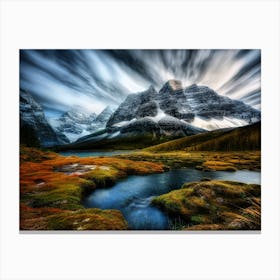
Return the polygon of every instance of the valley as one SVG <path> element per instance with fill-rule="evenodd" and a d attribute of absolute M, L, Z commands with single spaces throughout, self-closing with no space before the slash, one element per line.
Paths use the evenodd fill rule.
<path fill-rule="evenodd" d="M 234 100 L 218 94 L 208 87 L 194 84 L 184 88 L 181 82 L 176 80 L 168 80 L 159 91 L 152 86 L 145 91 L 128 95 L 116 109 L 107 106 L 99 114 L 84 112 L 78 105 L 57 118 L 47 119 L 40 105 L 27 92 L 22 92 L 21 115 L 20 179 L 20 230 L 229 230 L 260 230 L 261 189 L 260 184 L 261 158 L 261 131 L 260 112 L 239 100 Z"/>
<path fill-rule="evenodd" d="M 248 219 L 247 208 L 254 207 L 253 201 L 260 203 L 260 153 L 252 151 L 248 152 L 197 152 L 187 153 L 171 152 L 167 153 L 135 152 L 120 154 L 107 157 L 102 156 L 105 151 L 94 154 L 89 151 L 86 157 L 80 157 L 79 151 L 71 152 L 65 157 L 52 152 L 45 152 L 33 148 L 21 147 L 21 230 L 54 230 L 152 230 L 235 230 L 260 229 L 260 223 L 256 226 L 250 222 L 244 223 L 240 221 Z M 199 185 L 213 182 L 214 188 L 225 180 L 226 184 L 222 186 L 227 191 L 232 192 L 234 187 L 236 199 L 242 207 L 233 208 L 221 199 L 228 199 L 221 193 L 213 193 L 209 202 L 204 195 L 197 193 L 194 198 L 209 205 L 202 212 L 200 204 L 191 206 L 195 213 L 182 218 L 181 210 L 182 204 L 173 194 L 188 182 L 195 182 Z M 220 219 L 216 220 L 214 213 L 211 209 L 217 209 L 219 205 L 229 215 L 226 220 Z M 170 194 L 168 205 L 173 205 L 172 211 L 165 207 L 165 200 L 160 196 Z M 254 197 L 246 190 L 247 184 L 259 190 Z M 214 226 L 211 220 L 205 218 L 197 219 L 203 215 L 210 215 L 215 221 Z M 235 182 L 240 182 L 244 188 L 236 189 Z M 216 200 L 222 200 L 217 207 Z"/>

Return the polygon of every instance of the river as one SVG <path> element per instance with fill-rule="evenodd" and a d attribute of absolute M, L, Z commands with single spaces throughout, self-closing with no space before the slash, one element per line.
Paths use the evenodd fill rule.
<path fill-rule="evenodd" d="M 172 190 L 178 189 L 186 182 L 200 181 L 201 179 L 206 177 L 210 179 L 221 180 L 230 180 L 248 183 L 253 183 L 260 184 L 260 172 L 244 170 L 233 172 L 218 171 L 214 172 L 205 172 L 189 168 L 181 168 L 168 171 L 164 173 L 141 176 L 130 176 L 122 180 L 118 181 L 115 185 L 110 188 L 102 189 L 97 189 L 87 196 L 84 201 L 84 206 L 88 208 L 118 209 L 122 212 L 128 223 L 130 229 L 137 230 L 165 230 L 170 229 L 170 223 L 166 214 L 162 211 L 151 204 L 153 197 L 166 193 Z"/>
<path fill-rule="evenodd" d="M 130 176 L 117 182 L 115 185 L 109 188 L 98 189 L 89 194 L 84 200 L 84 206 L 88 208 L 113 209 L 117 209 L 121 211 L 129 224 L 129 228 L 133 230 L 165 230 L 170 229 L 170 221 L 165 213 L 151 204 L 152 199 L 156 196 L 166 193 L 172 190 L 178 189 L 186 182 L 199 181 L 204 178 L 219 180 L 229 180 L 247 183 L 253 183 L 260 184 L 261 177 L 261 173 L 256 171 L 240 170 L 234 172 L 218 171 L 206 172 L 190 168 L 181 168 L 179 169 L 174 169 L 164 173 L 158 174 Z M 65 156 L 74 155 L 81 157 L 97 156 L 112 156 L 122 154 L 126 154 L 134 152 L 133 150 L 116 150 L 112 151 L 68 151 L 59 153 Z"/>

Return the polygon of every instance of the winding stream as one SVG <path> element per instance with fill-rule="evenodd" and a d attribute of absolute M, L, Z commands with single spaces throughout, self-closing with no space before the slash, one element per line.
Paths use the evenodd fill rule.
<path fill-rule="evenodd" d="M 255 183 L 260 184 L 260 172 L 244 170 L 240 170 L 235 172 L 215 171 L 217 172 L 205 172 L 189 168 L 173 169 L 165 173 L 140 176 L 130 176 L 117 182 L 113 187 L 104 189 L 97 189 L 87 196 L 84 201 L 84 206 L 88 208 L 114 209 L 118 209 L 121 211 L 128 222 L 130 229 L 137 230 L 164 230 L 169 229 L 169 223 L 167 215 L 159 209 L 151 205 L 153 197 L 163 194 L 175 189 L 179 189 L 183 183 L 187 182 L 198 181 L 205 177 L 211 179 L 237 181 L 247 183 Z"/>
<path fill-rule="evenodd" d="M 121 211 L 129 224 L 129 228 L 135 230 L 164 230 L 169 229 L 170 225 L 167 215 L 159 209 L 151 205 L 151 202 L 154 197 L 168 192 L 172 190 L 178 189 L 186 182 L 200 181 L 202 178 L 206 178 L 220 180 L 229 180 L 247 183 L 253 183 L 260 184 L 261 178 L 261 173 L 256 171 L 241 170 L 234 172 L 218 171 L 206 172 L 190 168 L 182 168 L 178 169 L 174 169 L 164 173 L 158 174 L 130 176 L 117 182 L 113 187 L 104 189 L 98 189 L 89 194 L 84 201 L 84 206 L 88 208 L 117 209 Z M 113 151 L 72 151 L 60 152 L 63 156 L 75 155 L 80 157 L 99 156 L 109 156 L 134 152 L 132 150 L 117 150 Z"/>

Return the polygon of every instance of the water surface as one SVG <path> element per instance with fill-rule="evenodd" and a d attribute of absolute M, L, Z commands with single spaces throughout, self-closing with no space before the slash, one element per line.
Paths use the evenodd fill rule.
<path fill-rule="evenodd" d="M 151 201 L 154 197 L 168 192 L 175 189 L 179 189 L 183 183 L 187 182 L 200 181 L 202 178 L 206 178 L 218 180 L 226 180 L 237 181 L 247 183 L 253 183 L 260 184 L 260 172 L 253 171 L 241 170 L 234 172 L 219 171 L 207 172 L 189 168 L 183 168 L 179 169 L 171 170 L 165 173 L 148 175 L 142 176 L 138 175 L 134 176 L 130 176 L 117 182 L 113 187 L 104 189 L 97 189 L 87 196 L 84 202 L 85 207 L 107 209 L 119 209 L 123 214 L 129 224 L 130 229 L 139 230 L 162 230 L 169 229 L 170 225 L 167 215 L 159 209 L 151 205 Z"/>
<path fill-rule="evenodd" d="M 58 153 L 64 156 L 69 156 L 88 157 L 92 157 L 107 156 L 111 156 L 123 154 L 128 154 L 136 151 L 134 150 L 117 150 L 107 151 L 109 150 L 104 151 L 100 150 L 94 151 L 90 151 L 86 150 L 88 151 L 62 151 Z"/>

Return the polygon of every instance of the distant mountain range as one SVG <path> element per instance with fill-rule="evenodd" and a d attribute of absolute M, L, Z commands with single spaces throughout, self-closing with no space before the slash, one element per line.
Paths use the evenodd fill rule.
<path fill-rule="evenodd" d="M 64 113 L 61 117 L 55 119 L 50 117 L 49 121 L 52 127 L 58 132 L 63 134 L 72 142 L 76 141 L 77 139 L 94 132 L 101 129 L 105 128 L 108 120 L 113 112 L 113 109 L 108 106 L 98 115 L 94 113 L 90 113 L 84 112 L 83 108 L 79 107 L 80 106 L 75 106 L 68 111 Z"/>
<path fill-rule="evenodd" d="M 260 121 L 261 117 L 261 113 L 257 110 L 241 101 L 228 98 L 220 95 L 213 90 L 205 86 L 199 86 L 195 84 L 183 89 L 181 82 L 176 80 L 170 80 L 165 83 L 161 89 L 157 92 L 153 86 L 143 92 L 128 95 L 114 112 L 109 106 L 102 111 L 100 115 L 84 113 L 81 108 L 77 107 L 72 108 L 69 112 L 64 113 L 60 118 L 49 120 L 54 132 L 57 134 L 57 137 L 66 136 L 72 143 L 65 145 L 65 137 L 63 142 L 60 141 L 58 145 L 63 145 L 62 149 L 118 148 L 140 148 L 161 143 L 170 140 L 187 136 L 190 136 L 217 129 L 243 126 Z"/>

